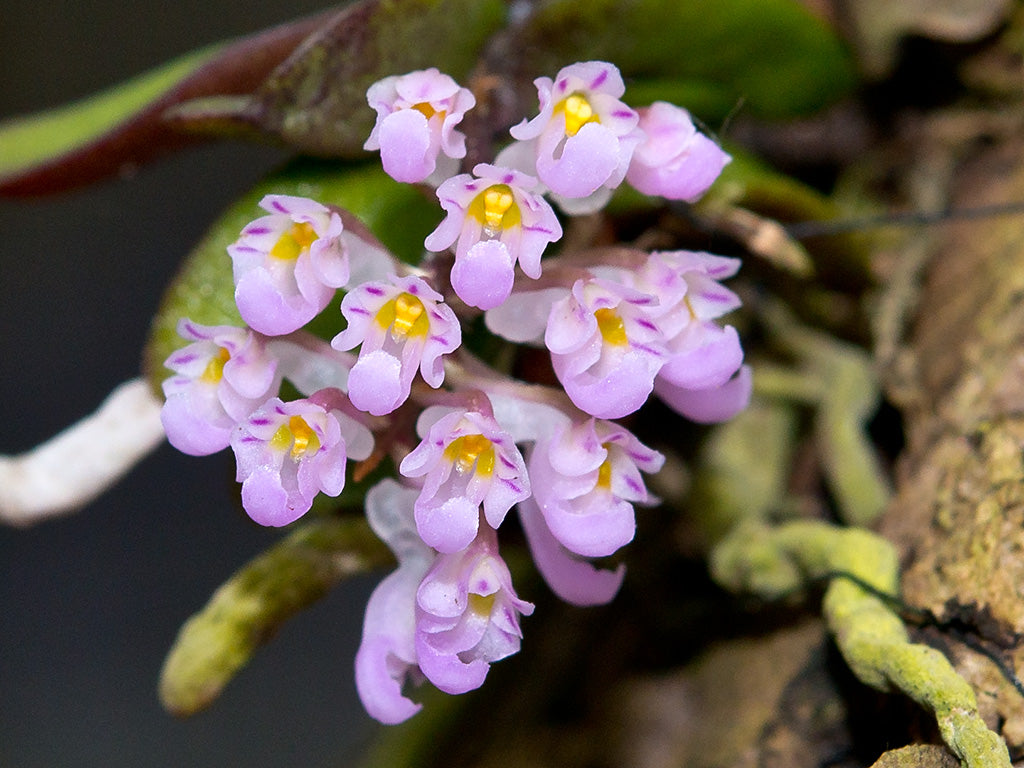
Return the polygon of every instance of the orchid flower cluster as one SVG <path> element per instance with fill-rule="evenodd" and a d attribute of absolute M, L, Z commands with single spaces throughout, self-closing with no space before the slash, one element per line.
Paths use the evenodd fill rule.
<path fill-rule="evenodd" d="M 605 62 L 584 62 L 536 80 L 540 113 L 510 129 L 513 141 L 490 163 L 456 174 L 467 144 L 458 127 L 475 102 L 474 94 L 434 68 L 383 79 L 367 91 L 378 120 L 365 146 L 380 153 L 384 170 L 399 182 L 433 184 L 445 217 L 423 244 L 433 254 L 454 253 L 454 264 L 430 255 L 416 268 L 399 262 L 345 214 L 312 200 L 271 194 L 260 203 L 268 214 L 250 223 L 231 247 L 238 310 L 247 327 L 208 327 L 182 319 L 178 332 L 189 343 L 169 357 L 162 422 L 172 444 L 193 456 L 233 448 L 245 511 L 261 525 L 286 526 L 309 511 L 317 494 L 337 496 L 345 485 L 347 461 L 371 468 L 390 454 L 398 474 L 369 489 L 365 505 L 370 525 L 394 552 L 399 564 L 370 597 L 356 667 L 356 684 L 368 713 L 387 724 L 403 721 L 420 709 L 404 692 L 405 683 L 427 681 L 453 695 L 480 687 L 492 663 L 520 650 L 520 621 L 534 606 L 518 596 L 499 548 L 498 530 L 515 506 L 536 566 L 556 595 L 579 606 L 609 602 L 621 586 L 624 570 L 598 567 L 590 559 L 611 556 L 635 537 L 635 505 L 653 503 L 642 476 L 659 471 L 665 459 L 616 421 L 637 411 L 653 393 L 682 415 L 702 423 L 727 419 L 747 405 L 751 380 L 736 330 L 717 321 L 740 302 L 721 282 L 739 269 L 735 259 L 688 251 L 644 253 L 627 249 L 541 258 L 563 231 L 550 199 L 567 215 L 597 211 L 624 180 L 645 194 L 690 201 L 704 193 L 730 159 L 715 143 L 697 131 L 685 110 L 663 102 L 636 111 L 621 101 L 625 87 L 617 68 Z M 462 323 L 481 314 L 490 333 L 514 343 L 547 348 L 560 388 L 522 382 L 489 367 L 462 346 Z M 329 344 L 304 328 L 329 306 L 339 289 L 344 326 Z"/>

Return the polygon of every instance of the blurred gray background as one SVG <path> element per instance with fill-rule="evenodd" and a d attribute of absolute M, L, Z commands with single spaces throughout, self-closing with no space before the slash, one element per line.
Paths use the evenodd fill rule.
<path fill-rule="evenodd" d="M 372 729 L 355 696 L 352 667 L 366 597 L 376 578 L 366 578 L 340 589 L 286 626 L 208 711 L 184 722 L 172 719 L 158 705 L 156 686 L 161 663 L 181 623 L 241 564 L 280 537 L 251 523 L 234 504 L 231 452 L 204 459 L 186 457 L 165 446 L 136 469 L 127 481 L 78 514 L 24 530 L 0 529 L 0 764 L 3 768 L 240 766 L 316 768 L 346 764 Z M 219 143 L 175 155 L 143 168 L 133 179 L 112 181 L 61 196 L 26 202 L 0 201 L 0 454 L 24 451 L 94 409 L 115 385 L 139 374 L 139 355 L 150 317 L 180 260 L 221 209 L 284 157 L 272 148 Z M 0 118 L 48 107 L 90 94 L 204 44 L 248 33 L 326 7 L 315 0 L 90 1 L 69 3 L 4 0 L 0 4 Z"/>

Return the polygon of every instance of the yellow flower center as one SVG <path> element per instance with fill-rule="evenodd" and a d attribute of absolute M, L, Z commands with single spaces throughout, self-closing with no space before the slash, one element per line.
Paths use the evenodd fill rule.
<path fill-rule="evenodd" d="M 310 223 L 298 222 L 293 224 L 287 231 L 282 234 L 270 251 L 272 257 L 282 260 L 295 260 L 303 253 L 308 251 L 313 242 L 317 240 L 318 236 Z"/>
<path fill-rule="evenodd" d="M 593 122 L 600 122 L 599 118 L 594 112 L 588 100 L 582 95 L 578 93 L 573 93 L 555 106 L 554 115 L 564 111 L 565 119 L 565 133 L 571 137 L 576 135 L 583 125 Z"/>
<path fill-rule="evenodd" d="M 217 352 L 210 360 L 200 377 L 201 381 L 211 384 L 216 384 L 220 382 L 223 376 L 223 370 L 225 363 L 231 358 L 227 348 L 219 347 Z"/>
<path fill-rule="evenodd" d="M 490 231 L 501 231 L 521 225 L 521 213 L 509 185 L 499 184 L 487 188 L 478 194 L 469 205 L 468 213 L 479 221 Z"/>
<path fill-rule="evenodd" d="M 481 595 L 474 593 L 470 593 L 468 597 L 468 609 L 479 616 L 490 616 L 497 596 L 497 592 L 489 595 Z"/>
<path fill-rule="evenodd" d="M 426 102 L 422 102 L 414 105 L 411 108 L 423 114 L 427 118 L 428 122 L 433 116 L 438 115 L 442 121 L 446 118 L 446 110 L 442 110 L 438 111 L 433 108 L 432 105 Z"/>
<path fill-rule="evenodd" d="M 293 460 L 298 460 L 304 457 L 307 453 L 312 455 L 318 452 L 320 448 L 320 442 L 315 432 L 301 416 L 291 416 L 286 424 L 282 424 L 270 440 L 270 445 L 275 449 L 281 451 L 290 449 Z"/>
<path fill-rule="evenodd" d="M 614 310 L 607 308 L 600 308 L 593 313 L 597 321 L 599 330 L 606 343 L 617 346 L 623 346 L 628 344 L 628 340 L 622 319 Z"/>
<path fill-rule="evenodd" d="M 460 436 L 446 447 L 444 454 L 445 459 L 454 463 L 456 471 L 462 474 L 470 472 L 476 464 L 476 473 L 488 477 L 493 473 L 495 462 L 495 452 L 492 442 L 481 434 Z"/>
<path fill-rule="evenodd" d="M 429 320 L 425 307 L 420 299 L 407 292 L 403 292 L 383 305 L 374 319 L 383 330 L 390 330 L 392 337 L 396 341 L 408 336 L 426 336 L 429 331 Z"/>
<path fill-rule="evenodd" d="M 605 443 L 601 446 L 607 451 L 609 451 L 609 455 L 600 466 L 598 470 L 597 487 L 604 490 L 610 490 L 612 481 L 612 471 L 610 451 L 610 444 Z"/>

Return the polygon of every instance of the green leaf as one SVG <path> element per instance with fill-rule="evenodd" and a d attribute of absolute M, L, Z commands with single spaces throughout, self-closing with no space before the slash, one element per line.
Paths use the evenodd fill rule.
<path fill-rule="evenodd" d="M 578 60 L 601 59 L 615 63 L 642 88 L 645 79 L 668 88 L 664 97 L 648 86 L 647 97 L 670 98 L 680 82 L 705 94 L 697 98 L 708 112 L 697 112 L 706 120 L 720 119 L 741 101 L 758 117 L 785 118 L 812 112 L 845 95 L 856 81 L 851 60 L 841 43 L 824 22 L 793 0 L 590 0 L 546 0 L 522 33 L 531 72 L 552 76 L 558 68 Z"/>
<path fill-rule="evenodd" d="M 249 98 L 200 100 L 176 109 L 174 118 L 198 130 L 222 131 L 232 124 L 269 133 L 303 152 L 319 156 L 356 157 L 362 155 L 362 147 L 376 118 L 366 102 L 366 89 L 380 78 L 434 66 L 455 78 L 464 79 L 476 63 L 485 42 L 504 22 L 506 10 L 503 0 L 368 0 L 348 7 L 296 51 Z"/>
<path fill-rule="evenodd" d="M 286 620 L 321 597 L 331 588 L 346 578 L 389 565 L 394 560 L 386 545 L 373 534 L 365 520 L 360 517 L 317 521 L 303 524 L 283 540 L 242 568 L 216 591 L 207 605 L 184 624 L 165 662 L 161 675 L 159 693 L 165 709 L 178 716 L 192 715 L 210 705 L 224 687 L 247 662 L 258 647 L 267 641 Z"/>
<path fill-rule="evenodd" d="M 323 27 L 324 15 L 290 23 L 231 43 L 212 46 L 185 56 L 113 88 L 73 104 L 34 115 L 19 117 L 0 123 L 0 195 L 34 195 L 66 190 L 116 173 L 125 163 L 140 163 L 160 153 L 196 140 L 165 120 L 165 112 L 177 103 L 206 96 L 250 93 L 313 30 Z"/>
<path fill-rule="evenodd" d="M 422 254 L 424 239 L 440 220 L 441 211 L 413 185 L 401 184 L 390 179 L 377 164 L 348 165 L 336 162 L 301 160 L 263 181 L 228 209 L 209 230 L 185 261 L 179 273 L 168 289 L 154 320 L 144 352 L 144 371 L 156 390 L 170 372 L 162 364 L 171 353 L 185 344 L 175 329 L 183 316 L 204 325 L 243 325 L 235 304 L 232 264 L 226 250 L 247 223 L 266 213 L 257 206 L 263 196 L 271 193 L 303 196 L 348 210 L 369 227 L 389 250 L 408 261 L 417 262 Z M 335 303 L 322 314 L 333 313 L 339 331 L 342 322 Z"/>
<path fill-rule="evenodd" d="M 129 117 L 190 74 L 214 55 L 219 48 L 215 47 L 185 56 L 92 97 L 65 106 L 26 117 L 16 118 L 0 124 L 0 176 L 14 176 L 30 167 L 74 150 L 95 139 Z"/>

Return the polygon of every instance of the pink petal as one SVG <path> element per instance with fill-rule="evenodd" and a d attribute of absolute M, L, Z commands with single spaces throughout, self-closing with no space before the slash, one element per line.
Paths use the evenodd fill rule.
<path fill-rule="evenodd" d="M 502 304 L 509 296 L 513 287 L 514 271 L 512 260 L 508 250 L 499 240 L 480 241 L 471 248 L 464 258 L 457 259 L 451 273 L 452 286 L 461 299 L 469 305 L 485 310 L 489 310 Z"/>
<path fill-rule="evenodd" d="M 655 392 L 666 404 L 682 415 L 699 423 L 716 423 L 728 420 L 748 406 L 752 388 L 751 370 L 749 366 L 742 366 L 735 378 L 718 387 L 700 390 L 683 389 L 659 378 L 655 385 Z"/>
<path fill-rule="evenodd" d="M 625 575 L 625 566 L 621 565 L 613 571 L 598 569 L 589 563 L 571 556 L 552 535 L 536 503 L 531 499 L 519 504 L 520 517 L 532 556 L 538 569 L 553 592 L 567 602 L 578 606 L 598 605 L 610 602 L 618 592 Z"/>
<path fill-rule="evenodd" d="M 412 109 L 403 109 L 388 115 L 381 123 L 379 137 L 382 164 L 387 174 L 398 181 L 408 183 L 419 183 L 428 177 L 435 168 L 438 150 L 434 145 L 428 121 L 422 113 Z"/>
<path fill-rule="evenodd" d="M 357 409 L 379 416 L 391 413 L 408 398 L 409 389 L 405 387 L 401 375 L 401 363 L 398 358 L 381 350 L 360 355 L 348 377 L 349 398 Z"/>
<path fill-rule="evenodd" d="M 422 503 L 418 498 L 415 510 L 417 529 L 425 543 L 444 554 L 457 552 L 468 546 L 476 536 L 479 524 L 479 507 L 462 496 L 446 500 L 441 504 Z"/>
<path fill-rule="evenodd" d="M 541 181 L 557 194 L 572 198 L 588 196 L 607 182 L 619 165 L 619 138 L 607 128 L 597 123 L 587 123 L 574 136 L 565 139 L 560 158 L 553 157 L 561 137 L 553 133 L 542 135 L 538 153 L 537 170 Z"/>
<path fill-rule="evenodd" d="M 729 380 L 741 365 L 744 355 L 737 332 L 731 325 L 721 328 L 709 322 L 700 329 L 700 344 L 693 348 L 684 350 L 673 355 L 661 369 L 660 376 L 666 381 L 682 389 L 701 390 L 720 386 Z"/>

